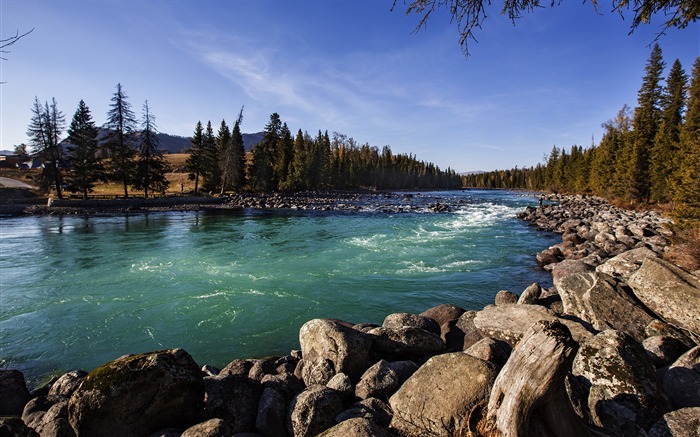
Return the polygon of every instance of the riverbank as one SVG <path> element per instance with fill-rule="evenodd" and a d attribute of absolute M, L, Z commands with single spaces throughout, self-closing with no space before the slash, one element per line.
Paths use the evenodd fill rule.
<path fill-rule="evenodd" d="M 88 373 L 71 372 L 30 395 L 19 372 L 3 371 L 1 412 L 21 415 L 23 421 L 6 419 L 5 426 L 29 426 L 44 435 L 98 434 L 106 430 L 118 434 L 145 435 L 226 435 L 257 432 L 261 435 L 316 435 L 325 431 L 327 436 L 396 435 L 492 435 L 495 428 L 507 435 L 609 435 L 691 435 L 700 420 L 699 377 L 694 367 L 699 363 L 700 278 L 660 259 L 668 242 L 667 221 L 653 213 L 633 213 L 619 210 L 596 198 L 559 198 L 559 204 L 527 209 L 521 216 L 540 228 L 561 234 L 563 241 L 537 255 L 539 263 L 553 274 L 555 287 L 544 289 L 536 283 L 524 290 L 498 291 L 494 303 L 477 312 L 447 304 L 431 308 L 420 314 L 391 314 L 380 326 L 319 319 L 309 321 L 299 330 L 301 349 L 286 356 L 263 359 L 236 359 L 222 369 L 198 366 L 185 350 L 173 350 L 123 357 Z M 402 197 L 388 199 L 401 205 Z"/>
<path fill-rule="evenodd" d="M 5 216 L 62 214 L 67 215 L 117 214 L 147 212 L 218 210 L 259 209 L 271 209 L 307 211 L 362 211 L 392 213 L 421 212 L 421 207 L 412 204 L 411 199 L 427 195 L 421 191 L 401 192 L 377 192 L 376 191 L 313 191 L 289 193 L 276 193 L 268 194 L 252 193 L 218 196 L 173 196 L 145 199 L 141 198 L 87 199 L 61 199 L 49 198 L 45 200 L 23 197 L 0 203 L 0 214 Z M 432 212 L 449 212 L 459 204 L 450 204 L 437 196 L 426 210 Z"/>

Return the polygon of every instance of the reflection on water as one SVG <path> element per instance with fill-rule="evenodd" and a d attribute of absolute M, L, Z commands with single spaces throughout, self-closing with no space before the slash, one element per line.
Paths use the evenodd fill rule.
<path fill-rule="evenodd" d="M 459 207 L 449 214 L 417 213 L 411 214 L 248 211 L 166 213 L 107 216 L 52 216 L 3 219 L 0 235 L 0 329 L 3 366 L 22 369 L 33 382 L 49 373 L 77 368 L 90 369 L 121 355 L 171 347 L 184 347 L 201 364 L 224 365 L 234 358 L 286 353 L 296 347 L 299 327 L 310 318 L 331 317 L 356 322 L 380 322 L 391 312 L 420 312 L 439 303 L 451 303 L 473 310 L 491 302 L 496 292 L 505 288 L 519 293 L 534 281 L 547 281 L 549 276 L 536 269 L 534 254 L 549 244 L 545 234 L 536 231 L 514 217 L 530 200 L 502 192 L 460 192 L 440 194 L 457 197 Z M 435 199 L 424 193 L 411 200 L 426 205 Z"/>

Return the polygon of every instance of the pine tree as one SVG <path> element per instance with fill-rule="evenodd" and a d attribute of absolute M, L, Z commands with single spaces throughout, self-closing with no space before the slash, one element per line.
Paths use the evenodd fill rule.
<path fill-rule="evenodd" d="M 110 159 L 107 167 L 108 173 L 112 180 L 123 183 L 124 197 L 128 197 L 128 188 L 135 170 L 133 159 L 135 155 L 135 143 L 136 119 L 120 83 L 117 83 L 116 91 L 111 99 L 112 103 L 108 112 L 106 126 L 109 131 L 105 143 Z"/>
<path fill-rule="evenodd" d="M 78 107 L 73 117 L 68 132 L 67 145 L 68 157 L 71 170 L 67 177 L 68 190 L 75 193 L 80 192 L 84 199 L 88 199 L 88 193 L 93 191 L 94 183 L 105 179 L 104 167 L 98 155 L 98 129 L 92 119 L 91 113 L 84 101 L 80 100 Z"/>
<path fill-rule="evenodd" d="M 233 150 L 231 146 L 231 132 L 224 119 L 222 121 L 217 134 L 216 141 L 217 150 L 219 158 L 219 163 L 221 179 L 221 195 L 227 190 L 232 188 L 230 180 L 233 172 L 235 171 L 232 166 L 234 160 L 232 155 Z"/>
<path fill-rule="evenodd" d="M 169 170 L 169 166 L 159 148 L 160 141 L 157 135 L 157 126 L 155 122 L 155 117 L 150 111 L 147 101 L 144 101 L 140 137 L 141 144 L 134 178 L 134 189 L 140 190 L 144 190 L 144 198 L 148 198 L 149 192 L 165 192 L 169 185 L 166 174 Z"/>
<path fill-rule="evenodd" d="M 680 142 L 677 156 L 680 161 L 677 171 L 672 175 L 673 184 L 672 197 L 675 204 L 674 216 L 680 228 L 695 229 L 700 229 L 700 57 L 697 57 L 694 64 L 688 94 L 687 109 L 683 126 L 680 133 Z"/>
<path fill-rule="evenodd" d="M 662 53 L 659 45 L 655 43 L 648 62 L 645 68 L 646 73 L 643 79 L 642 86 L 638 93 L 638 105 L 635 110 L 633 126 L 634 134 L 633 150 L 630 169 L 630 198 L 635 201 L 649 201 L 651 184 L 649 169 L 650 169 L 650 156 L 654 143 L 661 117 L 661 111 L 660 107 L 662 94 L 662 88 L 661 84 L 663 71 L 665 64 L 662 59 Z"/>
<path fill-rule="evenodd" d="M 242 189 L 246 183 L 246 172 L 247 162 L 245 148 L 240 126 L 242 122 L 242 114 L 243 108 L 241 111 L 235 124 L 232 131 L 231 147 L 233 160 L 232 167 L 235 170 L 232 174 L 231 182 L 234 189 Z"/>
<path fill-rule="evenodd" d="M 262 192 L 267 192 L 277 188 L 277 183 L 274 172 L 275 164 L 277 157 L 277 147 L 280 137 L 282 125 L 279 115 L 273 112 L 268 123 L 265 127 L 262 141 L 256 145 L 253 151 L 253 159 L 250 178 L 252 184 L 255 190 Z"/>
<path fill-rule="evenodd" d="M 190 154 L 185 163 L 185 167 L 188 172 L 188 179 L 196 181 L 195 182 L 194 194 L 197 194 L 199 185 L 200 176 L 204 170 L 204 161 L 206 157 L 205 153 L 204 138 L 204 129 L 200 120 L 196 125 L 194 133 L 191 140 L 192 146 L 190 150 Z"/>
<path fill-rule="evenodd" d="M 299 129 L 293 143 L 293 158 L 290 167 L 291 169 L 289 177 L 288 190 L 300 191 L 308 189 L 309 169 L 308 165 L 309 161 L 307 157 L 308 153 L 304 136 L 301 129 Z"/>
<path fill-rule="evenodd" d="M 207 191 L 214 191 L 220 187 L 221 177 L 221 173 L 218 158 L 216 138 L 210 121 L 208 121 L 204 134 L 203 143 L 203 170 L 202 174 L 204 179 L 203 186 Z"/>
<path fill-rule="evenodd" d="M 651 191 L 653 199 L 660 202 L 667 202 L 670 195 L 668 185 L 669 179 L 674 167 L 673 161 L 678 149 L 680 141 L 680 131 L 682 126 L 686 95 L 687 77 L 677 58 L 669 73 L 662 97 L 662 106 L 661 123 L 656 135 L 652 152 L 650 165 L 651 169 Z"/>
<path fill-rule="evenodd" d="M 277 146 L 277 157 L 274 168 L 275 178 L 277 180 L 278 188 L 285 191 L 290 185 L 290 168 L 293 160 L 294 146 L 294 141 L 291 135 L 291 133 L 286 123 L 281 126 L 280 135 Z"/>
<path fill-rule="evenodd" d="M 46 101 L 43 108 L 36 96 L 32 111 L 32 117 L 27 131 L 34 154 L 43 161 L 44 167 L 38 181 L 41 188 L 47 191 L 52 187 L 56 192 L 57 198 L 62 199 L 62 186 L 63 182 L 61 167 L 65 159 L 63 148 L 60 144 L 60 137 L 65 127 L 65 115 L 58 110 L 56 100 L 52 99 L 51 106 Z"/>

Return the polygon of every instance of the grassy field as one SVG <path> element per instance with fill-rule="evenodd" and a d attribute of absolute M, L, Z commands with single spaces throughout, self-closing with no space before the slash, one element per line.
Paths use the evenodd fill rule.
<path fill-rule="evenodd" d="M 189 154 L 165 154 L 165 159 L 171 165 L 172 172 L 165 175 L 170 183 L 170 185 L 165 195 L 169 195 L 192 192 L 194 189 L 194 181 L 189 180 L 184 167 L 185 162 Z M 27 183 L 32 184 L 32 178 L 41 172 L 38 170 L 0 169 L 0 176 L 20 180 Z M 113 182 L 96 184 L 92 195 L 106 196 L 111 195 L 118 196 L 123 195 L 123 185 Z M 135 191 L 129 185 L 129 195 L 142 195 L 143 191 Z"/>

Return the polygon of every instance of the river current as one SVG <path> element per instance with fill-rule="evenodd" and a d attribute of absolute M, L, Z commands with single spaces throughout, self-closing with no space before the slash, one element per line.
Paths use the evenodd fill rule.
<path fill-rule="evenodd" d="M 380 324 L 386 315 L 396 312 L 421 312 L 440 303 L 451 303 L 467 309 L 479 309 L 492 302 L 496 292 L 504 289 L 520 293 L 534 281 L 551 286 L 551 276 L 537 268 L 534 254 L 554 243 L 551 234 L 540 232 L 514 216 L 528 205 L 537 204 L 536 199 L 503 191 L 454 191 L 417 194 L 405 201 L 415 206 L 412 213 L 389 213 L 379 208 L 345 212 L 245 210 L 152 213 L 96 216 L 37 216 L 0 219 L 0 368 L 20 369 L 34 386 L 55 374 L 76 369 L 90 370 L 121 355 L 177 347 L 186 349 L 200 365 L 224 366 L 233 359 L 286 354 L 297 346 L 300 325 L 313 318 L 336 318 L 354 323 L 369 322 Z M 451 212 L 434 213 L 426 207 L 437 200 L 453 205 Z"/>

